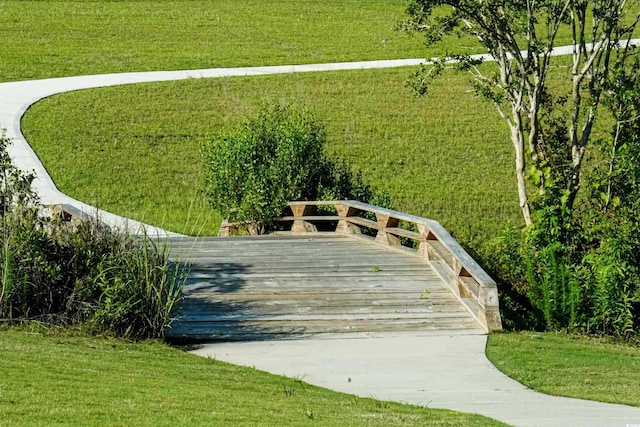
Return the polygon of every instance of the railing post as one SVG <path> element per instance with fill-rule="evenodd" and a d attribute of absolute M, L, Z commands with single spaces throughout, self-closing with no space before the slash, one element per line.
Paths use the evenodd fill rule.
<path fill-rule="evenodd" d="M 417 249 L 417 254 L 427 260 L 427 239 L 429 235 L 429 227 L 425 224 L 421 223 L 417 223 L 418 231 L 421 237 L 421 239 Z"/>
<path fill-rule="evenodd" d="M 376 242 L 382 244 L 389 246 L 397 246 L 401 245 L 400 239 L 397 237 L 386 232 L 385 228 L 393 227 L 397 227 L 399 224 L 399 219 L 391 217 L 391 216 L 379 213 L 375 213 L 377 222 L 379 226 L 376 236 Z"/>
<path fill-rule="evenodd" d="M 480 300 L 483 307 L 482 311 L 484 318 L 484 322 L 489 331 L 502 330 L 501 316 L 499 310 L 499 300 L 496 286 L 481 286 L 479 293 L 479 302 Z"/>
<path fill-rule="evenodd" d="M 312 224 L 308 222 L 304 221 L 304 217 L 311 214 L 315 213 L 316 209 L 316 205 L 312 204 L 292 204 L 294 205 L 289 205 L 295 218 L 291 230 L 292 234 L 297 235 L 317 231 L 316 227 Z"/>
<path fill-rule="evenodd" d="M 225 219 L 223 219 L 221 223 L 221 224 L 218 235 L 220 237 L 229 237 L 230 235 L 230 223 Z"/>
<path fill-rule="evenodd" d="M 347 218 L 356 214 L 359 210 L 352 207 L 345 203 L 337 202 L 335 206 L 337 213 L 340 219 L 336 228 L 336 233 L 349 234 L 360 234 L 361 232 L 360 228 L 348 222 Z"/>

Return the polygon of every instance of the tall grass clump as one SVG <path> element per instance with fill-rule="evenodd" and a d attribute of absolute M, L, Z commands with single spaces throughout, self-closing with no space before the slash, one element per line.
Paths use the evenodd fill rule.
<path fill-rule="evenodd" d="M 0 140 L 1 215 L 0 250 L 0 319 L 11 321 L 28 321 L 32 320 L 61 325 L 82 325 L 92 332 L 103 333 L 134 339 L 161 337 L 171 322 L 171 313 L 180 297 L 185 271 L 181 265 L 169 262 L 169 247 L 146 237 L 138 238 L 107 227 L 95 220 L 69 224 L 57 219 L 44 217 L 37 197 L 31 189 L 33 175 L 23 173 L 13 166 L 6 149 L 10 142 L 3 134 Z"/>

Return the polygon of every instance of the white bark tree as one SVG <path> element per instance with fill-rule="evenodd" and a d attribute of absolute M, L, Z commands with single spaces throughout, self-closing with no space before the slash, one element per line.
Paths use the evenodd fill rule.
<path fill-rule="evenodd" d="M 572 41 L 571 91 L 565 104 L 569 110 L 566 126 L 566 149 L 571 158 L 568 179 L 560 183 L 563 207 L 571 211 L 580 185 L 580 173 L 604 88 L 611 71 L 628 58 L 632 51 L 630 40 L 640 16 L 634 2 L 623 0 L 410 0 L 407 10 L 409 18 L 400 25 L 404 30 L 425 33 L 428 43 L 436 43 L 446 35 L 469 34 L 477 38 L 496 62 L 498 71 L 490 76 L 480 69 L 481 60 L 475 60 L 468 55 L 454 56 L 459 62 L 457 66 L 469 71 L 473 76 L 473 84 L 477 92 L 491 100 L 509 127 L 515 155 L 515 165 L 519 202 L 525 224 L 529 226 L 533 224 L 532 211 L 527 184 L 527 168 L 532 165 L 538 180 L 539 189 L 542 193 L 559 172 L 549 157 L 549 149 L 541 122 L 543 105 L 548 100 L 547 79 L 559 34 L 569 34 Z M 424 93 L 431 77 L 438 74 L 445 61 L 436 63 L 436 72 L 432 69 L 419 76 L 417 87 L 419 92 Z"/>

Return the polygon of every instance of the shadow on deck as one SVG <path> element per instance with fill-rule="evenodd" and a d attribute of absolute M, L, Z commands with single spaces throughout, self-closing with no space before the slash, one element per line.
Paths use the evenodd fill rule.
<path fill-rule="evenodd" d="M 310 336 L 344 334 L 348 335 L 410 332 L 479 334 L 487 331 L 448 288 L 426 261 L 418 256 L 383 247 L 347 236 L 271 236 L 171 239 L 172 258 L 190 262 L 191 273 L 185 286 L 176 321 L 167 332 L 167 337 L 175 341 L 296 339 Z"/>

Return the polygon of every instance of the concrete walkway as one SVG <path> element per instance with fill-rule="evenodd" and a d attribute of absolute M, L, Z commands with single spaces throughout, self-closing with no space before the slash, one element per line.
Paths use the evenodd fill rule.
<path fill-rule="evenodd" d="M 301 379 L 308 383 L 365 397 L 416 404 L 432 408 L 443 408 L 481 414 L 517 426 L 590 426 L 595 427 L 640 425 L 640 408 L 550 396 L 532 391 L 501 373 L 489 362 L 485 355 L 487 337 L 483 335 L 428 334 L 412 333 L 394 335 L 357 335 L 351 339 L 335 336 L 306 340 L 224 343 L 206 345 L 192 353 L 240 365 L 249 366 L 272 373 Z"/>
<path fill-rule="evenodd" d="M 478 413 L 520 426 L 619 426 L 640 425 L 640 408 L 552 397 L 530 391 L 497 371 L 485 358 L 486 335 L 440 335 L 412 333 L 388 335 L 358 335 L 349 339 L 327 336 L 311 340 L 298 340 L 213 344 L 204 347 L 194 353 L 242 365 L 248 365 L 274 373 L 298 377 L 310 383 L 358 395 Z M 426 61 L 422 59 L 306 65 L 113 74 L 0 83 L 0 128 L 7 128 L 7 136 L 13 140 L 9 151 L 16 165 L 26 171 L 35 171 L 37 178 L 33 186 L 44 204 L 69 204 L 89 214 L 98 214 L 103 221 L 131 232 L 162 236 L 173 233 L 95 209 L 60 192 L 22 134 L 20 127 L 21 117 L 30 105 L 48 96 L 68 91 L 117 85 L 199 78 L 396 67 L 416 65 Z M 571 52 L 566 47 L 557 49 L 556 54 Z"/>

